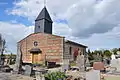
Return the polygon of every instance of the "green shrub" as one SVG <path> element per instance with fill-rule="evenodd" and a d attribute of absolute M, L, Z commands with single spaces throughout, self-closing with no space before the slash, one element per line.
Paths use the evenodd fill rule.
<path fill-rule="evenodd" d="M 61 72 L 51 72 L 53 73 L 48 73 L 45 75 L 45 79 L 46 78 L 49 80 L 57 80 L 61 79 L 62 80 L 66 77 L 65 73 Z"/>

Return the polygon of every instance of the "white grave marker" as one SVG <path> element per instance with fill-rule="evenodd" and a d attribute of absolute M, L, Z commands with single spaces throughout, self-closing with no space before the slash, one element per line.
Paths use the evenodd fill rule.
<path fill-rule="evenodd" d="M 114 59 L 116 59 L 114 54 L 112 54 L 111 57 L 112 61 Z"/>
<path fill-rule="evenodd" d="M 86 72 L 86 80 L 100 80 L 101 76 L 100 78 L 100 71 L 98 70 L 93 70 L 89 72 Z"/>

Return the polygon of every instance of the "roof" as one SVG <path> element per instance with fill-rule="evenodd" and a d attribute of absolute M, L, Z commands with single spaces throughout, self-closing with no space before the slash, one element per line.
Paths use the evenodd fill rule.
<path fill-rule="evenodd" d="M 67 43 L 69 43 L 75 45 L 81 46 L 87 48 L 87 46 L 81 44 L 68 40 L 64 41 Z"/>
<path fill-rule="evenodd" d="M 31 53 L 41 53 L 42 51 L 38 48 L 32 48 L 32 49 L 28 51 Z"/>
<path fill-rule="evenodd" d="M 39 14 L 35 21 L 42 20 L 40 19 L 45 19 L 51 22 L 53 22 L 46 8 L 45 6 Z"/>

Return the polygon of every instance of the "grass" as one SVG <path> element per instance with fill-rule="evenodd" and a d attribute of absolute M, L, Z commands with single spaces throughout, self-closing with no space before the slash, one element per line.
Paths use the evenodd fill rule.
<path fill-rule="evenodd" d="M 104 80 L 120 80 L 120 75 L 119 77 L 117 76 L 106 76 Z"/>
<path fill-rule="evenodd" d="M 71 62 L 70 65 L 71 66 L 76 66 L 76 63 L 75 62 Z"/>

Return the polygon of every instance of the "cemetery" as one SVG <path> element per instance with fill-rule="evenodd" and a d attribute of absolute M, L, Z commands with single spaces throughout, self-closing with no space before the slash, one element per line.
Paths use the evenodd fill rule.
<path fill-rule="evenodd" d="M 38 16 L 35 21 L 34 33 L 32 33 L 27 36 L 21 40 L 17 42 L 17 53 L 16 55 L 10 54 L 9 56 L 4 54 L 5 50 L 5 43 L 6 45 L 5 39 L 2 38 L 2 35 L 0 35 L 0 80 L 120 80 L 120 54 L 116 52 L 116 54 L 112 53 L 108 50 L 103 51 L 105 52 L 99 51 L 95 51 L 91 53 L 90 52 L 89 50 L 87 53 L 86 49 L 89 47 L 82 44 L 69 40 L 64 37 L 57 35 L 52 34 L 52 24 L 53 22 L 47 10 L 46 6 L 44 6 L 44 7 Z"/>
<path fill-rule="evenodd" d="M 65 58 L 63 63 L 61 66 L 59 63 L 59 65 L 54 62 L 45 62 L 45 64 L 43 65 L 39 64 L 23 63 L 23 57 L 21 45 L 18 45 L 17 55 L 13 57 L 9 55 L 4 55 L 5 45 L 5 41 L 1 36 L 0 45 L 0 54 L 1 52 L 0 59 L 0 78 L 3 80 L 9 79 L 12 80 L 119 80 L 120 78 L 120 56 L 119 51 L 117 54 L 113 54 L 113 52 L 110 56 L 109 55 L 110 59 L 106 58 L 102 60 L 103 59 L 98 59 L 101 55 L 98 54 L 99 52 L 95 55 L 94 54 L 95 59 L 96 57 L 98 58 L 93 60 L 95 61 L 92 61 L 92 66 L 90 63 L 89 54 L 84 54 L 80 51 L 81 49 L 77 51 L 76 49 L 75 53 L 73 52 L 75 55 L 77 52 L 77 56 L 75 57 L 73 57 L 73 61 L 72 62 L 68 61 L 70 60 L 69 57 L 63 57 Z M 15 57 L 16 59 L 15 63 L 14 63 L 10 61 L 14 61 Z"/>
<path fill-rule="evenodd" d="M 69 61 L 65 60 L 62 66 L 61 65 L 55 66 L 57 64 L 50 62 L 52 63 L 48 62 L 47 61 L 46 65 L 35 64 L 25 63 L 22 62 L 22 52 L 20 44 L 18 47 L 18 52 L 16 57 L 16 61 L 13 67 L 10 66 L 10 64 L 6 64 L 5 61 L 7 61 L 3 58 L 5 58 L 2 54 L 1 56 L 2 60 L 1 58 L 2 63 L 0 65 L 0 78 L 3 80 L 9 79 L 12 80 L 119 80 L 120 78 L 120 58 L 120 54 L 115 54 L 117 55 L 112 54 L 111 57 L 110 61 L 111 62 L 107 63 L 109 61 L 104 60 L 98 61 L 94 61 L 92 66 L 90 66 L 90 62 L 88 58 L 89 57 L 87 53 L 86 57 L 82 54 L 80 50 L 78 52 L 78 56 L 77 54 L 76 58 L 74 62 L 73 60 L 74 64 L 70 65 Z M 1 51 L 3 50 L 5 44 L 4 40 L 0 40 L 2 41 Z M 48 68 L 48 64 L 50 65 Z M 1 54 L 3 53 L 2 51 Z M 5 77 L 6 76 L 8 77 Z"/>

